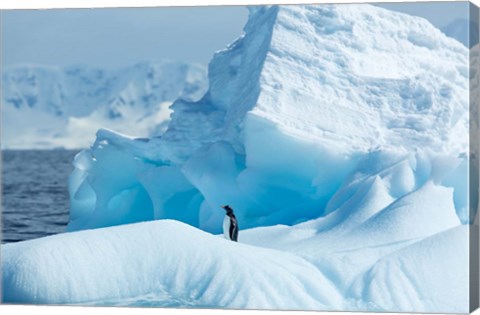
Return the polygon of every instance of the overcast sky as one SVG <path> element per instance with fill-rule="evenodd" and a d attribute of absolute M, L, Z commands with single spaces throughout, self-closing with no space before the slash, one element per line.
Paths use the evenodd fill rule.
<path fill-rule="evenodd" d="M 380 6 L 392 10 L 398 11 L 412 15 L 415 15 L 423 17 L 427 19 L 438 28 L 441 28 L 460 18 L 468 18 L 469 14 L 469 6 L 468 2 L 455 2 L 437 2 L 397 3 L 393 3 L 377 4 Z"/>
<path fill-rule="evenodd" d="M 4 65 L 24 63 L 54 65 L 86 64 L 105 67 L 119 67 L 133 64 L 140 61 L 156 61 L 167 59 L 198 62 L 206 64 L 216 50 L 222 49 L 240 35 L 249 13 L 245 7 L 225 7 L 160 8 L 98 9 L 12 10 L 4 11 L 1 19 L 3 40 L 2 53 Z M 384 7 L 427 18 L 437 27 L 442 27 L 459 18 L 468 17 L 468 4 L 465 2 L 431 3 L 407 3 L 385 4 Z"/>
<path fill-rule="evenodd" d="M 75 63 L 84 63 L 96 66 L 113 67 L 128 65 L 141 61 L 158 61 L 166 58 L 175 60 L 190 61 L 205 63 L 209 61 L 214 51 L 222 49 L 242 32 L 248 13 L 245 7 L 224 7 L 156 8 L 83 9 L 27 10 L 8 11 L 4 13 L 3 26 L 4 43 L 2 48 L 4 52 L 4 64 L 9 65 L 19 63 L 35 63 L 55 65 L 63 65 Z"/>

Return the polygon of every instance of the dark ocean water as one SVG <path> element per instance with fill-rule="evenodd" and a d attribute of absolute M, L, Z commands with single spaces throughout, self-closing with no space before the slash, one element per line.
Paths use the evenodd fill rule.
<path fill-rule="evenodd" d="M 64 232 L 68 221 L 69 206 L 68 183 L 68 177 L 73 169 L 71 162 L 78 150 L 4 150 L 2 154 L 2 243 L 16 242 Z"/>

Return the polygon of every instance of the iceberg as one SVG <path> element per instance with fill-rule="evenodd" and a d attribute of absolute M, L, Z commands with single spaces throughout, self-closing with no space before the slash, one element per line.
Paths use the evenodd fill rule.
<path fill-rule="evenodd" d="M 214 233 L 219 233 L 223 214 L 218 208 L 223 204 L 232 204 L 243 228 L 279 224 L 292 224 L 322 216 L 338 208 L 341 197 L 333 196 L 359 176 L 378 173 L 380 177 L 388 177 L 387 189 L 394 199 L 418 189 L 433 176 L 442 177 L 442 172 L 463 172 L 449 185 L 458 186 L 466 179 L 468 148 L 468 49 L 435 28 L 425 20 L 367 5 L 321 6 L 252 7 L 243 35 L 226 49 L 215 54 L 209 66 L 209 91 L 198 101 L 177 100 L 172 106 L 172 120 L 163 136 L 144 142 L 104 130 L 98 131 L 96 143 L 77 157 L 70 187 L 72 210 L 70 230 L 117 225 L 119 216 L 127 215 L 130 219 L 119 219 L 126 224 L 139 219 L 177 219 Z M 465 192 L 457 188 L 458 214 L 466 222 Z M 439 155 L 452 156 L 452 162 L 441 164 Z"/>
<path fill-rule="evenodd" d="M 69 181 L 71 208 L 67 234 L 2 246 L 4 301 L 30 303 L 180 306 L 271 309 L 360 310 L 426 312 L 468 312 L 470 305 L 468 263 L 469 233 L 476 214 L 469 203 L 469 49 L 443 34 L 426 20 L 372 6 L 341 5 L 252 6 L 243 34 L 224 50 L 217 52 L 209 65 L 209 89 L 200 100 L 177 99 L 171 107 L 173 111 L 168 128 L 161 136 L 145 140 L 100 128 L 93 146 L 77 154 Z M 221 233 L 224 203 L 232 206 L 240 225 L 239 243 L 226 241 L 217 235 Z"/>

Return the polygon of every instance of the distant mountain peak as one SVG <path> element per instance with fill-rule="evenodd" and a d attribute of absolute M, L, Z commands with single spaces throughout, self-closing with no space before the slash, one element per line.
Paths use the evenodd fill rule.
<path fill-rule="evenodd" d="M 165 120 L 169 119 L 168 114 L 156 115 L 160 108 L 180 97 L 191 99 L 198 99 L 204 94 L 207 87 L 206 70 L 202 65 L 167 60 L 159 63 L 142 62 L 132 66 L 111 70 L 79 64 L 63 67 L 55 67 L 39 65 L 20 65 L 7 67 L 3 72 L 2 101 L 2 112 L 5 118 L 2 139 L 2 146 L 12 148 L 37 148 L 40 142 L 42 148 L 65 146 L 70 147 L 86 147 L 93 140 L 96 130 L 102 126 L 122 132 L 145 136 L 154 136 L 163 131 L 157 125 L 165 126 Z M 156 119 L 142 120 L 142 126 L 136 121 L 147 114 Z M 47 134 L 57 135 L 49 140 Z M 20 123 L 28 119 L 30 124 Z"/>
<path fill-rule="evenodd" d="M 473 20 L 469 20 L 465 18 L 458 18 L 453 21 L 442 28 L 442 31 L 448 36 L 456 39 L 460 42 L 467 47 L 471 48 L 478 43 L 478 35 L 479 37 L 478 25 Z"/>

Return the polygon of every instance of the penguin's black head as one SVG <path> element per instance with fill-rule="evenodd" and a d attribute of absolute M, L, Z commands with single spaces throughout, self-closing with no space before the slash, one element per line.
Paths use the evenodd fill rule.
<path fill-rule="evenodd" d="M 225 209 L 225 210 L 227 214 L 231 214 L 233 213 L 233 209 L 228 205 L 225 205 L 221 206 L 223 209 Z"/>

